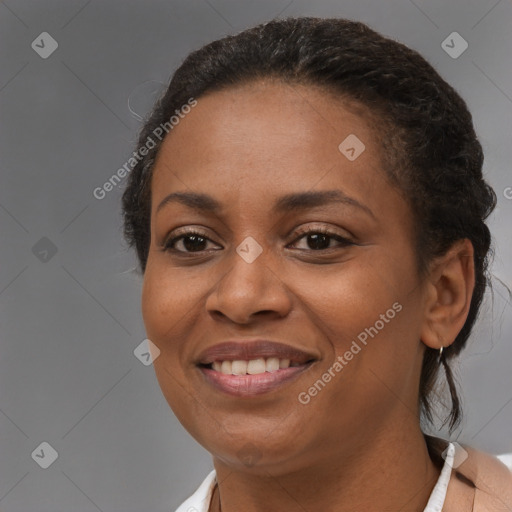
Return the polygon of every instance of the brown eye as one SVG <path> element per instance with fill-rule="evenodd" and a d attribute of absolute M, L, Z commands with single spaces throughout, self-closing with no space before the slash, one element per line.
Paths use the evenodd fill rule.
<path fill-rule="evenodd" d="M 339 247 L 344 247 L 354 245 L 352 242 L 336 233 L 323 229 L 315 228 L 302 232 L 300 237 L 295 240 L 294 244 L 296 244 L 298 240 L 305 239 L 307 247 L 303 250 L 319 251 Z M 338 242 L 338 246 L 331 246 L 332 239 Z"/>
<path fill-rule="evenodd" d="M 172 238 L 165 242 L 163 248 L 165 251 L 169 251 L 186 254 L 189 253 L 198 253 L 207 250 L 208 242 L 214 243 L 202 233 L 194 231 L 188 231 Z"/>

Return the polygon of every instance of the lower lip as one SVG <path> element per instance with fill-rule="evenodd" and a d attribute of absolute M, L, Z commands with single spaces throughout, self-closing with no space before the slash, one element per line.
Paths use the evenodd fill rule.
<path fill-rule="evenodd" d="M 215 388 L 232 396 L 241 397 L 251 397 L 267 393 L 291 381 L 296 378 L 310 367 L 312 363 L 299 366 L 286 368 L 254 375 L 227 375 L 209 368 L 203 367 L 199 367 L 207 382 Z"/>

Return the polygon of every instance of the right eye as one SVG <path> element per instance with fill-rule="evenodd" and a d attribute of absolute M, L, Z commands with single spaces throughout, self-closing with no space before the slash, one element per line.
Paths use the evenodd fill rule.
<path fill-rule="evenodd" d="M 188 254 L 189 253 L 199 253 L 205 251 L 205 246 L 209 242 L 214 243 L 203 233 L 198 231 L 190 230 L 171 238 L 166 241 L 163 247 L 165 251 Z M 182 248 L 179 248 L 180 244 Z"/>

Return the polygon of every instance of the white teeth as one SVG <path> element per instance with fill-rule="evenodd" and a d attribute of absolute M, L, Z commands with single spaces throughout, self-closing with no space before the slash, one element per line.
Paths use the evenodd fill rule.
<path fill-rule="evenodd" d="M 266 360 L 266 371 L 270 372 L 277 371 L 279 368 L 279 358 L 275 357 L 271 357 Z"/>
<path fill-rule="evenodd" d="M 253 360 L 250 360 L 247 365 L 247 373 L 251 375 L 263 373 L 266 371 L 266 366 L 265 359 L 261 358 Z"/>
<path fill-rule="evenodd" d="M 226 361 L 223 361 L 220 368 L 220 371 L 225 374 L 232 374 L 232 361 Z"/>
<path fill-rule="evenodd" d="M 220 361 L 214 361 L 212 364 L 212 369 L 227 375 L 252 375 L 261 374 L 267 372 L 272 372 L 292 366 L 300 366 L 299 362 L 290 364 L 290 359 L 280 359 L 276 357 L 271 357 L 266 359 L 262 358 L 247 361 L 243 360 L 236 360 L 232 361 L 228 360 Z"/>
<path fill-rule="evenodd" d="M 232 374 L 235 375 L 245 375 L 247 372 L 248 362 L 243 360 L 236 360 L 232 362 Z"/>

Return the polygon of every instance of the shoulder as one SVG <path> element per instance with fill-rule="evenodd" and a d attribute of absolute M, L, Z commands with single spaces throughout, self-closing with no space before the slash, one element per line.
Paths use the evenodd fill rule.
<path fill-rule="evenodd" d="M 512 471 L 498 457 L 463 444 L 454 443 L 456 447 L 456 454 L 448 487 L 444 510 L 448 512 L 464 512 L 473 510 L 475 512 L 503 512 L 512 511 Z"/>
<path fill-rule="evenodd" d="M 463 445 L 462 448 L 467 452 L 467 458 L 458 467 L 454 469 L 455 477 L 459 474 L 473 482 L 475 489 L 475 512 L 482 511 L 507 511 L 512 510 L 512 471 L 500 460 L 495 456 L 468 446 Z"/>

